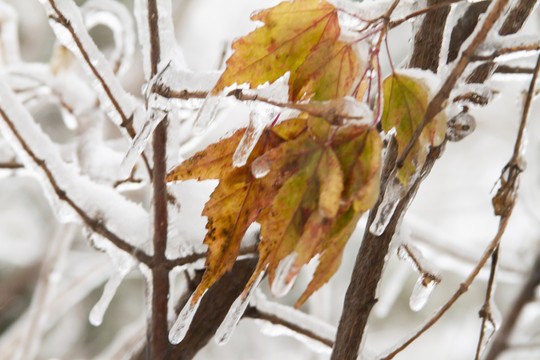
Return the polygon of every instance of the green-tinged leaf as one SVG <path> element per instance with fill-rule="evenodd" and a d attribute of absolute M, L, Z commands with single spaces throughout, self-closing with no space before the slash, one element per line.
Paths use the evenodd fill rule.
<path fill-rule="evenodd" d="M 379 194 L 379 187 L 381 168 L 381 160 L 382 142 L 378 133 L 374 128 L 366 126 L 352 126 L 340 129 L 336 134 L 334 141 L 334 146 L 336 146 L 336 153 L 338 157 L 345 175 L 345 189 L 343 193 L 343 198 L 348 202 L 352 201 L 355 211 L 362 212 L 371 208 L 375 203 Z"/>
<path fill-rule="evenodd" d="M 282 139 L 285 140 L 291 140 L 295 139 L 307 130 L 307 122 L 308 118 L 306 113 L 302 113 L 296 118 L 290 119 L 282 122 L 276 125 L 271 130 Z"/>
<path fill-rule="evenodd" d="M 310 283 L 295 305 L 297 309 L 317 290 L 331 278 L 339 268 L 342 258 L 344 248 L 348 240 L 352 234 L 362 213 L 356 212 L 351 208 L 335 221 L 331 229 L 329 238 L 319 259 L 319 264 Z"/>
<path fill-rule="evenodd" d="M 317 44 L 333 39 L 337 39 L 340 32 L 336 8 L 327 2 L 318 0 L 296 0 L 292 2 L 285 1 L 272 8 L 260 12 L 252 16 L 252 20 L 264 22 L 263 26 L 236 41 L 232 46 L 235 51 L 227 62 L 227 66 L 212 93 L 217 94 L 229 85 L 247 83 L 253 88 L 266 82 L 273 82 L 289 71 L 291 72 L 290 82 L 294 81 L 295 72 Z"/>
<path fill-rule="evenodd" d="M 349 92 L 359 71 L 359 61 L 352 47 L 353 45 L 332 39 L 327 41 L 319 43 L 308 56 L 303 64 L 297 69 L 296 76 L 293 83 L 290 87 L 290 98 L 294 101 L 310 99 L 317 101 L 321 101 L 339 98 L 346 96 Z"/>
<path fill-rule="evenodd" d="M 319 204 L 319 211 L 327 218 L 332 218 L 336 216 L 340 206 L 341 196 L 344 186 L 343 172 L 341 168 L 340 163 L 335 153 L 331 148 L 327 148 L 324 152 L 317 170 L 317 177 L 320 185 Z"/>
<path fill-rule="evenodd" d="M 423 119 L 428 102 L 428 92 L 424 83 L 408 76 L 393 74 L 383 81 L 384 105 L 382 119 L 382 127 L 387 132 L 395 127 L 398 146 L 398 156 L 400 156 Z M 446 121 L 443 114 L 439 114 L 434 120 L 425 127 L 406 159 L 398 173 L 398 177 L 403 185 L 407 186 L 410 177 L 425 161 L 429 145 L 436 146 L 442 143 L 446 129 Z"/>

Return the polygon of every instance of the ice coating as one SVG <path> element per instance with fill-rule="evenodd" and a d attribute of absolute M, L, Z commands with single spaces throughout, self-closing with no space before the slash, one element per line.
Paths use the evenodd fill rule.
<path fill-rule="evenodd" d="M 335 327 L 313 316 L 311 316 L 299 310 L 295 310 L 294 308 L 274 302 L 268 300 L 262 292 L 258 290 L 252 300 L 250 305 L 256 307 L 258 311 L 270 315 L 274 315 L 285 320 L 290 323 L 294 324 L 309 333 L 315 334 L 317 338 L 324 339 L 330 342 L 334 342 L 336 331 Z M 259 321 L 262 326 L 262 332 L 270 336 L 279 336 L 284 335 L 291 336 L 302 342 L 315 351 L 321 353 L 329 353 L 332 349 L 318 341 L 301 334 L 301 333 L 279 325 L 275 325 L 266 321 Z"/>
<path fill-rule="evenodd" d="M 222 345 L 226 344 L 231 337 L 234 330 L 242 317 L 254 294 L 265 274 L 263 270 L 259 275 L 246 294 L 244 298 L 241 295 L 234 301 L 225 318 L 217 330 L 214 338 L 217 344 Z"/>
<path fill-rule="evenodd" d="M 151 111 L 149 119 L 144 123 L 142 129 L 137 134 L 133 140 L 131 145 L 122 161 L 120 173 L 126 178 L 133 168 L 137 160 L 148 144 L 156 127 L 162 122 L 166 115 L 161 111 Z"/>
<path fill-rule="evenodd" d="M 437 284 L 437 282 L 422 274 L 418 279 L 414 287 L 409 300 L 409 305 L 412 311 L 420 311 L 424 307 Z"/>
<path fill-rule="evenodd" d="M 192 295 L 178 316 L 169 333 L 169 341 L 173 344 L 179 344 L 183 340 L 187 333 L 199 306 L 202 299 L 202 295 L 195 304 L 192 304 Z"/>
<path fill-rule="evenodd" d="M 463 139 L 472 133 L 476 128 L 476 121 L 474 117 L 467 112 L 461 112 L 455 116 L 450 119 L 447 123 L 447 129 L 446 136 L 448 140 L 454 142 L 459 141 Z"/>
<path fill-rule="evenodd" d="M 98 326 L 102 323 L 104 315 L 124 277 L 120 271 L 115 271 L 111 276 L 107 282 L 105 286 L 101 297 L 92 309 L 89 315 L 89 319 L 90 323 L 94 326 Z"/>
<path fill-rule="evenodd" d="M 63 271 L 66 256 L 74 238 L 75 233 L 78 228 L 75 224 L 67 224 L 59 226 L 54 237 L 49 245 L 40 273 L 37 286 L 32 297 L 32 302 L 28 311 L 28 317 L 25 326 L 26 330 L 17 354 L 14 356 L 14 360 L 35 358 L 38 354 L 41 341 L 45 329 L 45 324 L 50 315 L 46 308 L 47 303 L 52 297 L 58 285 L 59 280 Z"/>
<path fill-rule="evenodd" d="M 130 201 L 110 187 L 95 183 L 85 176 L 81 175 L 79 169 L 72 163 L 65 162 L 62 158 L 59 149 L 40 128 L 29 113 L 18 101 L 4 79 L 0 77 L 0 108 L 2 116 L 0 120 L 0 130 L 25 166 L 39 181 L 52 205 L 56 209 L 55 214 L 59 214 L 59 219 L 64 222 L 70 221 L 81 222 L 81 217 L 75 210 L 82 211 L 90 217 L 104 221 L 104 225 L 127 243 L 144 248 L 148 246 L 149 216 L 141 206 Z M 58 198 L 57 191 L 61 191 L 65 196 L 71 200 L 71 204 Z M 55 190 L 50 180 L 54 179 Z M 104 241 L 117 250 L 109 241 Z"/>
<path fill-rule="evenodd" d="M 111 64 L 114 64 L 114 72 L 121 76 L 125 74 L 129 69 L 132 62 L 135 49 L 136 39 L 134 28 L 133 20 L 131 15 L 124 5 L 118 2 L 113 2 L 102 0 L 90 0 L 83 4 L 82 10 L 86 27 L 89 29 L 97 25 L 102 25 L 106 26 L 112 31 L 115 45 L 109 60 Z"/>
<path fill-rule="evenodd" d="M 93 81 L 100 100 L 100 104 L 115 123 L 119 126 L 123 123 L 124 118 L 129 118 L 135 110 L 136 104 L 134 98 L 125 91 L 122 87 L 119 80 L 115 75 L 110 65 L 94 43 L 84 25 L 80 10 L 73 1 L 52 1 L 40 0 L 48 15 L 50 24 L 58 40 L 75 55 L 87 74 Z M 78 42 L 74 41 L 73 36 L 69 30 L 61 23 L 55 20 L 61 15 L 66 19 L 78 38 Z M 86 61 L 88 57 L 91 61 Z"/>
<path fill-rule="evenodd" d="M 270 171 L 270 164 L 266 159 L 263 154 L 263 156 L 262 156 L 258 158 L 252 163 L 251 168 L 252 173 L 255 178 L 261 178 L 267 175 Z"/>
<path fill-rule="evenodd" d="M 399 202 L 403 190 L 402 186 L 398 179 L 394 179 L 389 182 L 382 201 L 378 209 L 375 217 L 369 229 L 369 230 L 373 235 L 380 236 L 385 230 Z"/>
<path fill-rule="evenodd" d="M 274 297 L 281 297 L 285 295 L 289 292 L 293 285 L 296 278 L 296 274 L 291 280 L 290 273 L 297 257 L 299 253 L 293 252 L 286 257 L 281 260 L 278 265 L 275 272 L 275 276 L 272 282 L 271 287 L 271 292 Z"/>
<path fill-rule="evenodd" d="M 194 123 L 194 131 L 199 134 L 207 130 L 209 126 L 213 123 L 216 117 L 219 106 L 224 95 L 221 94 L 216 96 L 208 95 L 204 101 L 198 113 Z"/>
<path fill-rule="evenodd" d="M 233 156 L 233 167 L 241 167 L 245 165 L 251 153 L 263 132 L 264 128 L 274 119 L 275 119 L 278 113 L 276 109 L 272 106 L 266 106 L 260 105 L 260 106 L 253 108 L 250 113 L 250 119 L 249 124 Z"/>
<path fill-rule="evenodd" d="M 0 61 L 5 60 L 5 65 L 16 63 L 20 61 L 20 53 L 18 37 L 18 16 L 14 8 L 10 5 L 2 1 L 0 4 L 0 34 L 1 38 L 0 47 Z"/>

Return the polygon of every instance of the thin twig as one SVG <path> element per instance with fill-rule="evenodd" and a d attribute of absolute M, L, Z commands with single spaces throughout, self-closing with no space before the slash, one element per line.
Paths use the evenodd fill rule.
<path fill-rule="evenodd" d="M 278 316 L 277 314 L 267 313 L 261 310 L 254 306 L 249 306 L 244 314 L 244 317 L 263 320 L 267 321 L 275 325 L 279 325 L 289 329 L 308 338 L 315 340 L 331 348 L 333 347 L 334 343 L 334 339 L 329 339 L 301 326 L 301 324 L 283 317 Z"/>
<path fill-rule="evenodd" d="M 510 347 L 515 348 L 521 346 L 516 344 L 509 344 L 509 339 L 525 306 L 526 305 L 535 300 L 535 290 L 540 284 L 540 254 L 537 254 L 534 264 L 528 279 L 525 283 L 520 293 L 514 301 L 507 316 L 505 318 L 500 329 L 496 334 L 495 338 L 485 360 L 494 360 L 505 350 Z M 527 344 L 527 346 L 533 346 L 538 347 L 538 344 Z"/>
<path fill-rule="evenodd" d="M 153 242 L 154 250 L 153 260 L 155 265 L 152 269 L 151 314 L 149 330 L 150 334 L 148 359 L 166 359 L 172 347 L 168 340 L 168 300 L 170 287 L 169 280 L 169 270 L 165 265 L 167 261 L 166 255 L 168 226 L 168 217 L 167 204 L 168 194 L 165 180 L 166 170 L 167 118 L 165 117 L 157 126 L 153 134 L 153 188 L 154 230 Z M 151 78 L 158 73 L 158 66 L 161 60 L 159 20 L 157 0 L 148 0 L 147 4 L 150 51 Z"/>
<path fill-rule="evenodd" d="M 495 322 L 492 316 L 491 305 L 491 301 L 493 294 L 493 288 L 495 277 L 496 270 L 498 262 L 499 255 L 499 251 L 500 247 L 498 245 L 493 252 L 491 258 L 491 262 L 490 273 L 486 290 L 485 300 L 483 305 L 480 311 L 479 310 L 479 315 L 482 319 L 479 339 L 477 345 L 475 360 L 479 360 L 481 352 L 482 352 L 484 343 L 487 344 L 493 335 L 496 330 Z M 484 340 L 486 333 L 486 327 L 487 323 L 490 323 L 493 329 L 487 340 Z"/>

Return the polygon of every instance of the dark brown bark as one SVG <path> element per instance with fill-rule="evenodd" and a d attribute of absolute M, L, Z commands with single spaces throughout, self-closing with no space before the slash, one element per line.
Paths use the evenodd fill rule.
<path fill-rule="evenodd" d="M 443 34 L 450 7 L 446 6 L 432 11 L 426 14 L 419 30 L 416 34 L 414 41 L 414 49 L 409 63 L 409 67 L 414 68 L 420 68 L 426 70 L 430 70 L 436 73 L 439 65 L 439 57 L 442 44 Z M 440 0 L 428 0 L 428 6 L 432 6 L 437 4 Z"/>
<path fill-rule="evenodd" d="M 457 22 L 452 31 L 448 51 L 447 63 L 454 61 L 458 56 L 461 46 L 464 42 L 472 33 L 477 24 L 479 16 L 486 11 L 490 1 L 481 1 L 483 2 L 474 3 L 470 5 L 461 18 Z"/>

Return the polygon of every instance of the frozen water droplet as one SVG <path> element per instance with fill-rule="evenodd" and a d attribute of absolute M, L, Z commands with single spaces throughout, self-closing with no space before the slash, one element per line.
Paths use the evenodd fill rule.
<path fill-rule="evenodd" d="M 196 312 L 200 304 L 202 297 L 194 304 L 192 304 L 192 295 L 180 313 L 176 321 L 172 327 L 169 333 L 169 341 L 173 344 L 177 344 L 181 342 L 184 338 L 188 330 Z"/>
<path fill-rule="evenodd" d="M 245 165 L 253 149 L 261 136 L 266 125 L 276 117 L 277 113 L 271 106 L 259 106 L 250 112 L 250 120 L 249 125 L 233 156 L 233 167 L 241 167 Z"/>
<path fill-rule="evenodd" d="M 220 95 L 216 96 L 209 95 L 204 101 L 198 113 L 194 123 L 194 132 L 199 134 L 206 130 L 210 126 L 214 120 L 216 116 L 218 108 L 223 96 L 221 93 Z"/>
<path fill-rule="evenodd" d="M 420 311 L 424 307 L 427 302 L 437 283 L 431 279 L 428 278 L 423 275 L 421 275 L 416 283 L 414 288 L 410 297 L 409 304 L 411 310 L 416 311 Z"/>
<path fill-rule="evenodd" d="M 398 204 L 403 188 L 399 180 L 395 179 L 390 182 L 387 188 L 382 201 L 379 207 L 374 220 L 369 230 L 373 235 L 380 236 L 385 230 Z"/>
<path fill-rule="evenodd" d="M 289 255 L 280 261 L 278 265 L 275 273 L 275 277 L 271 285 L 271 292 L 274 297 L 281 297 L 285 295 L 289 292 L 293 285 L 296 278 L 296 275 L 291 278 L 290 273 L 298 254 L 294 252 Z"/>
<path fill-rule="evenodd" d="M 267 161 L 267 157 L 264 155 L 254 160 L 251 166 L 252 173 L 255 178 L 261 178 L 267 175 L 270 171 L 271 164 Z"/>
<path fill-rule="evenodd" d="M 476 126 L 476 122 L 474 117 L 467 112 L 460 112 L 455 116 L 448 121 L 447 126 L 448 126 L 447 130 L 446 135 L 449 141 L 457 142 L 469 135 L 475 130 Z"/>
<path fill-rule="evenodd" d="M 103 293 L 99 301 L 95 304 L 90 313 L 89 318 L 90 323 L 94 326 L 100 326 L 103 320 L 103 317 L 118 288 L 121 283 L 124 276 L 121 272 L 115 271 L 111 276 L 105 285 Z"/>
<path fill-rule="evenodd" d="M 258 286 L 264 275 L 264 271 L 259 274 L 259 275 L 255 282 L 254 282 L 244 298 L 240 296 L 235 300 L 225 318 L 216 332 L 215 339 L 216 343 L 220 345 L 226 344 L 230 339 L 233 332 L 244 313 L 250 301 L 250 300 Z"/>

